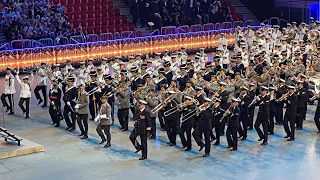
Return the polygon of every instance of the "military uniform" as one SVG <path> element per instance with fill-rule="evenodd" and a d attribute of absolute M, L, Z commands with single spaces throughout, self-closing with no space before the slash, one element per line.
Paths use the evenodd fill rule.
<path fill-rule="evenodd" d="M 77 88 L 74 86 L 68 87 L 70 86 L 66 86 L 64 90 L 63 89 L 64 93 L 63 100 L 65 103 L 63 115 L 68 128 L 66 129 L 71 130 L 75 130 L 76 128 L 76 115 L 75 108 L 76 102 L 75 102 L 77 95 Z M 72 122 L 71 122 L 69 117 L 69 113 L 71 114 L 71 118 Z"/>
<path fill-rule="evenodd" d="M 166 79 L 167 78 L 168 85 L 170 85 L 173 78 L 173 73 L 170 69 L 170 71 L 166 71 L 165 74 Z"/>
<path fill-rule="evenodd" d="M 177 127 L 177 120 L 179 120 L 180 115 L 178 111 L 168 116 L 166 116 L 164 117 L 165 121 L 165 128 L 167 132 L 167 137 L 168 135 L 169 142 L 172 146 L 176 145 L 176 141 Z M 179 101 L 174 98 L 174 99 L 167 103 L 167 105 L 164 109 L 164 113 L 165 112 L 175 107 L 180 103 L 177 102 Z"/>
<path fill-rule="evenodd" d="M 303 127 L 303 120 L 305 119 L 307 110 L 307 105 L 309 98 L 309 96 L 306 89 L 303 87 L 299 89 L 298 88 L 296 93 L 298 98 L 297 103 L 297 110 L 296 125 L 297 129 L 302 129 Z"/>
<path fill-rule="evenodd" d="M 265 96 L 260 96 L 260 100 L 255 103 L 259 106 L 259 108 L 256 121 L 254 126 L 258 134 L 260 139 L 259 140 L 260 142 L 263 138 L 263 143 L 267 143 L 268 139 L 268 131 L 270 112 L 269 107 L 270 99 L 271 98 L 267 95 L 263 95 Z M 260 126 L 262 123 L 263 131 L 263 132 L 261 131 Z"/>
<path fill-rule="evenodd" d="M 103 104 L 102 104 L 99 111 L 99 116 L 96 118 L 99 118 L 99 122 L 100 121 L 96 129 L 96 130 L 98 134 L 102 140 L 101 143 L 107 141 L 107 143 L 105 147 L 110 147 L 111 145 L 111 135 L 110 131 L 111 119 L 111 106 L 107 103 Z M 104 134 L 103 132 L 104 130 Z M 105 136 L 106 134 L 106 138 Z"/>
<path fill-rule="evenodd" d="M 220 143 L 220 134 L 222 118 L 225 111 L 225 110 L 222 109 L 220 105 L 218 107 L 214 107 L 213 110 L 212 115 L 213 113 L 212 120 L 212 129 L 215 128 L 216 137 L 215 135 L 214 137 L 212 130 L 211 133 L 211 138 L 212 140 L 216 139 L 215 145 L 219 145 Z"/>
<path fill-rule="evenodd" d="M 210 154 L 211 147 L 210 140 L 210 132 L 212 129 L 212 123 L 211 125 L 212 117 L 212 111 L 210 107 L 204 107 L 207 109 L 201 111 L 197 118 L 198 120 L 198 125 L 196 129 L 194 130 L 193 135 L 194 138 L 198 146 L 200 146 L 200 151 L 204 146 L 205 148 L 205 154 Z M 201 139 L 202 139 L 202 135 L 204 135 L 205 144 Z"/>
<path fill-rule="evenodd" d="M 129 87 L 125 87 L 121 89 L 120 92 L 117 92 L 116 95 L 118 102 L 118 116 L 119 122 L 123 131 L 127 131 L 128 129 L 128 118 L 129 114 L 130 100 L 130 90 L 127 88 Z"/>
<path fill-rule="evenodd" d="M 97 109 L 97 99 L 99 99 L 99 93 L 97 92 L 92 93 L 89 97 L 89 111 L 91 116 L 91 120 L 94 120 L 95 116 L 96 118 L 97 111 L 96 113 Z M 98 85 L 96 81 L 94 82 L 93 82 L 89 84 L 88 83 L 88 87 L 87 85 L 85 89 L 88 93 L 89 92 L 98 87 Z"/>
<path fill-rule="evenodd" d="M 186 87 L 183 92 L 183 95 L 186 96 L 194 97 L 196 94 L 196 93 L 192 86 L 188 87 Z"/>
<path fill-rule="evenodd" d="M 116 90 L 114 89 L 116 88 L 114 84 L 112 83 L 108 84 L 107 83 L 101 91 L 100 96 L 101 97 L 111 93 L 115 93 Z M 114 108 L 115 98 L 113 94 L 110 97 L 109 95 L 108 102 L 109 106 L 110 104 L 111 109 L 112 125 L 114 121 Z"/>
<path fill-rule="evenodd" d="M 151 129 L 151 137 L 153 140 L 156 136 L 156 120 L 157 114 L 155 113 L 151 113 L 150 111 Z M 146 101 L 147 103 L 147 108 L 150 110 L 154 109 L 154 107 L 156 107 L 158 105 L 159 101 L 157 97 L 153 97 L 149 98 L 149 96 Z"/>
<path fill-rule="evenodd" d="M 82 135 L 85 137 L 89 136 L 88 135 L 88 104 L 89 102 L 88 97 L 88 93 L 84 91 L 82 92 L 79 91 L 78 93 L 78 97 L 77 98 L 78 104 L 75 106 L 77 111 L 77 122 Z"/>
<path fill-rule="evenodd" d="M 181 142 L 186 151 L 191 150 L 192 148 L 191 136 L 191 132 L 193 125 L 194 122 L 195 124 L 195 114 L 196 108 L 195 110 L 195 105 L 191 104 L 183 108 L 182 113 L 182 117 L 186 116 L 188 119 L 183 118 L 181 119 L 182 123 L 181 122 L 180 136 Z M 192 112 L 194 112 L 193 116 L 190 116 L 190 114 L 193 114 Z M 185 136 L 186 133 L 186 138 Z M 187 116 L 185 115 L 189 115 Z"/>
<path fill-rule="evenodd" d="M 318 130 L 318 133 L 320 133 L 320 120 L 319 122 L 320 118 L 320 96 L 318 99 L 317 97 L 318 103 L 316 109 L 315 116 L 314 114 L 314 119 L 316 126 Z"/>
<path fill-rule="evenodd" d="M 189 78 L 188 74 L 184 74 L 179 78 L 177 79 L 179 83 L 179 90 L 182 91 L 186 88 L 186 84 L 189 80 Z"/>
<path fill-rule="evenodd" d="M 152 126 L 151 125 L 150 118 L 151 120 L 150 113 L 151 113 L 146 107 L 145 109 L 139 110 L 137 112 L 134 116 L 135 123 L 134 124 L 134 128 L 131 133 L 129 137 L 129 138 L 137 151 L 142 151 L 142 156 L 145 160 L 147 157 L 147 128 Z M 137 140 L 137 136 L 140 136 L 141 141 L 141 145 Z"/>
<path fill-rule="evenodd" d="M 168 85 L 168 79 L 165 77 L 164 77 L 160 79 L 156 85 L 156 90 L 159 91 L 161 90 L 162 85 L 165 85 L 163 84 Z"/>
<path fill-rule="evenodd" d="M 228 120 L 228 126 L 226 134 L 227 137 L 228 147 L 232 147 L 234 149 L 232 150 L 237 150 L 238 144 L 238 140 L 237 133 L 239 126 L 239 120 L 240 112 L 240 108 L 236 106 L 237 107 L 230 107 L 230 112 L 232 113 L 227 116 Z"/>
<path fill-rule="evenodd" d="M 283 115 L 284 101 L 280 101 L 278 102 L 277 103 L 276 121 L 276 125 L 277 124 L 281 125 L 283 122 L 283 117 L 284 119 Z M 282 95 L 286 94 L 287 92 L 287 90 L 285 86 L 283 85 L 284 86 L 280 86 L 276 92 L 276 99 L 278 99 L 282 97 Z"/>
<path fill-rule="evenodd" d="M 253 128 L 253 122 L 254 114 L 255 106 L 251 106 L 248 108 L 249 112 L 249 119 L 248 126 L 248 130 L 252 130 Z M 254 99 L 256 94 L 256 89 L 254 88 L 252 90 L 251 88 L 248 92 L 249 98 L 250 98 L 249 100 L 250 104 Z"/>
<path fill-rule="evenodd" d="M 61 114 L 61 102 L 62 90 L 58 87 L 60 86 L 53 86 L 49 91 L 49 96 L 50 102 L 49 113 L 52 120 L 53 124 L 57 124 L 54 126 L 58 127 L 60 126 Z"/>
<path fill-rule="evenodd" d="M 239 135 L 243 137 L 244 141 L 247 137 L 247 132 L 249 120 L 249 109 L 248 107 L 251 102 L 250 100 L 250 96 L 246 94 L 245 95 L 241 94 L 239 97 L 241 101 L 240 101 L 239 105 L 240 111 L 240 115 L 239 120 L 242 124 L 242 127 L 240 123 L 239 130 Z"/>
<path fill-rule="evenodd" d="M 277 108 L 276 95 L 275 93 L 271 93 L 269 94 L 270 100 L 269 108 L 270 110 L 269 127 L 268 128 L 270 134 L 274 134 L 274 120 L 277 112 Z"/>
<path fill-rule="evenodd" d="M 287 135 L 286 138 L 291 138 L 288 140 L 294 140 L 295 138 L 295 121 L 297 113 L 297 108 L 298 98 L 296 94 L 292 93 L 291 95 L 288 95 L 288 97 L 286 101 L 285 100 L 286 105 L 286 109 L 284 118 L 283 123 L 284 128 Z M 289 126 L 288 122 L 289 124 L 290 122 L 290 128 Z"/>

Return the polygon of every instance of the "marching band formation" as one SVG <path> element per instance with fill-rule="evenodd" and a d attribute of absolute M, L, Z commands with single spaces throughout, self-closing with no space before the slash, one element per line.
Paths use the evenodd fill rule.
<path fill-rule="evenodd" d="M 274 125 L 283 125 L 288 142 L 295 140 L 295 131 L 303 129 L 303 122 L 306 118 L 307 106 L 320 98 L 320 62 L 318 58 L 320 50 L 318 46 L 320 23 L 311 18 L 311 24 L 301 23 L 299 26 L 294 22 L 281 30 L 277 25 L 270 27 L 262 24 L 258 30 L 254 30 L 249 26 L 245 30 L 239 26 L 234 35 L 236 41 L 233 52 L 229 52 L 224 32 L 220 34 L 219 45 L 211 61 L 205 52 L 205 48 L 200 48 L 192 60 L 183 46 L 178 52 L 171 52 L 167 50 L 158 53 L 125 57 L 117 56 L 111 59 L 102 58 L 98 65 L 94 65 L 98 60 L 90 59 L 80 63 L 80 69 L 75 69 L 72 62 L 69 58 L 64 65 L 48 65 L 43 61 L 39 67 L 34 69 L 38 81 L 34 91 L 38 104 L 43 103 L 42 107 L 46 107 L 49 97 L 49 113 L 54 127 L 60 127 L 60 120 L 65 120 L 68 131 L 74 131 L 77 123 L 81 132 L 81 139 L 88 139 L 88 119 L 90 114 L 91 120 L 98 122 L 96 130 L 101 139 L 100 145 L 106 142 L 105 147 L 111 147 L 110 127 L 114 122 L 115 105 L 117 105 L 117 114 L 121 131 L 128 131 L 129 111 L 133 114 L 134 127 L 129 138 L 136 149 L 136 153 L 141 151 L 142 155 L 140 160 L 147 159 L 147 138 L 156 139 L 156 120 L 158 116 L 161 131 L 167 132 L 169 146 L 176 146 L 176 135 L 180 136 L 183 151 L 188 151 L 192 149 L 192 136 L 199 147 L 199 151 L 205 150 L 204 158 L 210 155 L 211 142 L 215 141 L 214 145 L 220 145 L 220 137 L 226 135 L 228 146 L 233 151 L 238 150 L 238 139 L 244 142 L 247 138 L 247 131 L 255 128 L 263 145 L 268 145 L 268 135 L 274 134 Z M 9 66 L 6 70 L 5 87 L 1 100 L 9 115 L 14 113 L 15 77 L 21 88 L 19 105 L 26 118 L 30 117 L 29 105 L 31 94 L 31 81 L 33 81 L 33 73 L 20 80 L 19 71 L 14 71 Z M 320 134 L 320 103 L 318 102 L 314 120 Z M 48 79 L 52 82 L 47 96 Z M 136 139 L 140 135 L 141 143 Z"/>

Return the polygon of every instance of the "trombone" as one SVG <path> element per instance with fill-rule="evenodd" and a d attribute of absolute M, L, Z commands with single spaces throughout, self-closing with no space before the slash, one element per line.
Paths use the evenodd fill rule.
<path fill-rule="evenodd" d="M 166 106 L 166 104 L 168 101 L 173 99 L 174 97 L 175 96 L 170 97 L 170 96 L 167 98 L 162 102 L 155 107 L 151 110 L 151 113 L 154 114 L 156 113 L 164 107 Z"/>
<path fill-rule="evenodd" d="M 98 87 L 96 87 L 94 88 L 86 93 L 88 93 L 88 97 L 89 96 L 97 92 L 101 91 L 102 90 Z"/>

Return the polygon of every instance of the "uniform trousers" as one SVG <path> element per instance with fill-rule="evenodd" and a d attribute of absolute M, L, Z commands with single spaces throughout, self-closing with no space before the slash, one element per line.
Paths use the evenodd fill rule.
<path fill-rule="evenodd" d="M 294 140 L 295 138 L 295 117 L 287 115 L 285 115 L 283 122 L 284 129 L 287 135 L 288 136 L 292 139 Z"/>
<path fill-rule="evenodd" d="M 176 119 L 172 119 L 174 120 L 167 121 L 165 124 L 165 130 L 166 130 L 169 141 L 171 143 L 175 145 L 176 143 L 177 127 L 177 123 Z"/>
<path fill-rule="evenodd" d="M 63 111 L 64 118 L 68 128 L 71 128 L 76 129 L 76 113 L 75 113 L 73 108 L 72 110 L 72 107 L 65 105 L 64 108 L 64 113 Z M 71 118 L 72 122 L 71 122 L 69 117 L 69 113 L 71 114 Z"/>
<path fill-rule="evenodd" d="M 127 130 L 128 130 L 128 120 L 129 112 L 129 108 L 124 108 L 126 109 L 118 109 L 118 116 L 119 122 L 121 126 L 122 129 Z"/>
<path fill-rule="evenodd" d="M 26 117 L 29 117 L 29 112 L 30 98 L 20 98 L 19 103 L 19 105 L 21 109 L 23 112 L 24 113 L 26 113 Z M 23 105 L 25 101 L 25 108 Z"/>
<path fill-rule="evenodd" d="M 238 127 L 232 127 L 228 126 L 227 129 L 226 135 L 228 144 L 228 146 L 233 147 L 233 149 L 237 150 L 238 143 L 238 139 L 237 135 Z"/>
<path fill-rule="evenodd" d="M 152 137 L 156 137 L 156 117 L 151 117 L 151 135 Z"/>
<path fill-rule="evenodd" d="M 37 85 L 34 90 L 35 96 L 37 100 L 42 100 L 41 96 L 40 95 L 39 91 L 42 91 L 43 99 L 44 102 L 43 105 L 47 105 L 47 86 L 45 85 Z"/>
<path fill-rule="evenodd" d="M 92 119 L 95 119 L 97 110 L 97 104 L 96 100 L 94 101 L 91 97 L 89 100 L 89 111 Z"/>
<path fill-rule="evenodd" d="M 100 137 L 104 142 L 105 140 L 110 143 L 111 139 L 110 126 L 111 125 L 101 125 L 101 123 L 99 123 L 96 129 L 97 132 Z"/>
<path fill-rule="evenodd" d="M 210 132 L 211 136 L 211 139 L 216 139 L 216 143 L 220 143 L 220 136 L 221 124 L 219 123 L 212 123 L 212 131 Z M 216 137 L 215 135 L 214 137 L 213 130 L 214 128 L 215 130 Z"/>
<path fill-rule="evenodd" d="M 253 124 L 254 114 L 255 106 L 251 106 L 250 108 L 249 106 L 249 116 L 248 123 L 248 127 L 253 128 Z"/>
<path fill-rule="evenodd" d="M 318 130 L 319 132 L 320 130 L 320 106 L 319 103 L 316 109 L 316 112 L 314 118 L 315 123 Z"/>
<path fill-rule="evenodd" d="M 87 136 L 88 134 L 88 114 L 78 114 L 77 117 L 77 122 L 82 135 Z"/>
<path fill-rule="evenodd" d="M 137 151 L 141 150 L 142 154 L 142 157 L 147 158 L 147 135 L 145 134 L 138 134 L 136 133 L 136 129 L 133 129 L 129 137 L 130 140 L 134 146 Z M 141 142 L 141 143 L 140 145 L 137 139 L 138 136 L 140 136 Z"/>
<path fill-rule="evenodd" d="M 258 134 L 260 139 L 264 139 L 263 142 L 267 142 L 268 140 L 268 128 L 269 124 L 268 120 L 261 120 L 258 118 L 257 118 L 254 126 Z M 262 123 L 263 132 L 261 131 L 260 126 Z"/>
<path fill-rule="evenodd" d="M 278 103 L 277 105 L 276 118 L 276 122 L 282 124 L 283 122 L 283 112 L 284 104 L 282 103 Z"/>
<path fill-rule="evenodd" d="M 53 123 L 54 125 L 55 123 L 58 127 L 60 123 L 59 115 L 58 114 L 60 107 L 61 106 L 55 105 L 56 106 L 50 105 L 49 109 L 49 113 Z"/>
<path fill-rule="evenodd" d="M 180 135 L 179 133 L 181 141 L 181 142 L 183 146 L 183 147 L 187 147 L 187 150 L 191 150 L 192 146 L 191 138 L 191 134 L 192 126 L 188 127 L 190 126 L 183 126 L 182 124 L 180 131 Z M 186 133 L 186 137 L 185 135 Z"/>
<path fill-rule="evenodd" d="M 302 129 L 303 127 L 303 121 L 305 118 L 306 113 L 307 109 L 307 107 L 305 106 L 303 107 L 301 107 L 297 108 L 296 124 L 297 128 L 298 128 Z"/>
<path fill-rule="evenodd" d="M 238 131 L 240 136 L 245 137 L 243 138 L 247 138 L 247 131 L 249 119 L 248 115 L 242 115 L 244 116 L 240 116 L 239 121 L 240 119 L 240 125 Z"/>
<path fill-rule="evenodd" d="M 1 100 L 4 107 L 7 107 L 7 110 L 10 110 L 10 113 L 13 113 L 14 109 L 14 107 L 13 94 L 4 94 L 4 92 L 1 96 Z M 6 98 L 8 98 L 9 104 L 7 103 Z"/>
<path fill-rule="evenodd" d="M 272 135 L 274 132 L 274 120 L 276 116 L 277 110 L 276 104 L 270 104 L 270 114 L 269 125 L 268 130 Z"/>
<path fill-rule="evenodd" d="M 205 152 L 206 154 L 210 154 L 211 147 L 210 138 L 210 130 L 199 130 L 199 128 L 196 128 L 193 132 L 193 136 L 198 146 L 203 147 L 201 146 L 205 146 Z M 201 140 L 203 135 L 204 135 L 204 138 L 205 142 L 204 142 Z"/>
<path fill-rule="evenodd" d="M 164 120 L 164 112 L 165 111 L 161 110 L 159 111 L 158 112 L 158 117 L 161 129 L 164 129 L 165 125 Z"/>

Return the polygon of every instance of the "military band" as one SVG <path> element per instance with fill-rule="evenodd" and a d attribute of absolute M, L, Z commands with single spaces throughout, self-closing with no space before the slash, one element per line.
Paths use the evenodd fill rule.
<path fill-rule="evenodd" d="M 211 142 L 218 146 L 221 142 L 221 137 L 226 134 L 228 148 L 235 152 L 238 148 L 238 138 L 244 141 L 249 138 L 247 131 L 255 128 L 263 146 L 268 144 L 268 135 L 274 135 L 275 125 L 282 125 L 289 141 L 295 140 L 295 130 L 302 130 L 306 116 L 308 105 L 319 100 L 320 88 L 320 63 L 318 58 L 320 47 L 316 37 L 320 36 L 316 31 L 306 32 L 306 26 L 302 24 L 293 38 L 292 34 L 297 31 L 289 31 L 296 25 L 292 24 L 287 31 L 281 32 L 278 26 L 270 27 L 262 26 L 258 31 L 249 26 L 247 31 L 238 26 L 235 35 L 236 43 L 233 52 L 228 50 L 226 37 L 225 33 L 220 34 L 219 46 L 212 55 L 212 60 L 206 53 L 206 48 L 200 48 L 193 58 L 187 57 L 186 48 L 182 47 L 176 52 L 165 51 L 151 54 L 124 57 L 118 56 L 108 59 L 103 56 L 100 60 L 90 58 L 85 62 L 81 62 L 78 69 L 73 67 L 74 63 L 71 59 L 66 60 L 65 66 L 57 64 L 51 66 L 44 62 L 34 69 L 37 82 L 34 92 L 38 104 L 43 103 L 42 107 L 46 106 L 49 97 L 49 112 L 53 126 L 59 127 L 61 119 L 65 119 L 68 131 L 74 131 L 78 123 L 81 139 L 88 139 L 88 119 L 94 120 L 98 122 L 96 130 L 101 139 L 101 144 L 106 142 L 106 148 L 111 146 L 111 135 L 110 128 L 114 122 L 116 113 L 122 131 L 129 131 L 129 116 L 134 122 L 134 128 L 130 135 L 130 139 L 137 152 L 142 152 L 141 160 L 147 159 L 147 138 L 156 139 L 157 135 L 157 119 L 160 125 L 160 130 L 166 131 L 168 139 L 168 146 L 177 146 L 176 138 L 178 133 L 182 144 L 182 151 L 192 150 L 192 135 L 201 151 L 205 148 L 204 158 L 210 156 Z M 14 72 L 18 83 L 21 87 L 19 105 L 26 119 L 30 117 L 29 105 L 31 96 L 31 82 L 34 76 L 19 78 L 19 71 L 13 72 L 9 66 L 6 70 L 4 91 L 1 96 L 1 100 L 9 115 L 14 113 L 13 95 L 16 94 Z M 314 121 L 319 133 L 320 129 L 320 107 L 318 103 L 314 117 Z M 48 79 L 51 80 L 51 87 L 47 96 Z M 136 139 L 140 135 L 141 143 Z M 64 103 L 63 112 L 60 108 Z"/>

